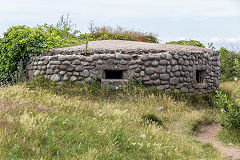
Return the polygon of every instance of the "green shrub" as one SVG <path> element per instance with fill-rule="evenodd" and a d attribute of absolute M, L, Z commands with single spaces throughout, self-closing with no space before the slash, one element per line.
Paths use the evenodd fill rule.
<path fill-rule="evenodd" d="M 201 41 L 191 40 L 181 40 L 179 41 L 172 41 L 165 43 L 168 44 L 173 44 L 182 45 L 195 46 L 205 48 L 205 46 L 201 43 L 199 42 Z"/>
<path fill-rule="evenodd" d="M 229 97 L 225 94 L 219 91 L 217 91 L 216 99 L 216 103 L 217 105 L 220 109 L 220 122 L 223 127 L 228 128 L 240 129 L 240 108 L 239 104 L 237 104 L 234 100 L 234 98 Z"/>
<path fill-rule="evenodd" d="M 30 54 L 39 55 L 44 51 L 48 50 L 51 48 L 56 48 L 74 45 L 82 43 L 74 37 L 68 38 L 60 36 L 61 31 L 57 29 L 51 25 L 46 25 L 31 28 L 26 26 L 15 26 L 10 28 L 5 32 L 3 37 L 0 42 L 0 82 L 10 80 L 10 75 L 14 73 L 17 69 L 17 66 L 20 60 L 23 60 L 23 66 L 25 66 Z"/>
<path fill-rule="evenodd" d="M 230 51 L 224 48 L 222 48 L 219 50 L 220 56 L 220 63 L 221 77 L 221 81 L 230 81 L 237 77 L 238 78 L 240 78 L 240 67 L 239 63 L 240 59 L 240 55 L 232 51 Z"/>
<path fill-rule="evenodd" d="M 116 28 L 115 28 L 108 26 L 97 27 L 91 26 L 90 33 L 80 34 L 79 39 L 84 39 L 82 40 L 88 39 L 89 41 L 102 40 L 107 40 L 111 39 L 116 40 L 123 40 L 138 41 L 143 42 L 158 43 L 158 39 L 151 33 L 143 33 L 135 31 L 130 30 L 126 30 L 123 28 L 119 26 Z"/>

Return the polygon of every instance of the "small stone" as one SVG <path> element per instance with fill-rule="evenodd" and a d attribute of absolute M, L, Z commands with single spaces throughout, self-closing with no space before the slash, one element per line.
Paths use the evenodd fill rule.
<path fill-rule="evenodd" d="M 167 68 L 167 73 L 170 73 L 171 71 L 172 66 L 170 65 L 168 65 Z"/>
<path fill-rule="evenodd" d="M 144 66 L 149 67 L 151 64 L 151 62 L 147 61 L 145 63 L 144 61 Z"/>
<path fill-rule="evenodd" d="M 153 68 L 149 67 L 145 69 L 146 74 L 151 75 L 155 73 L 157 71 Z"/>
<path fill-rule="evenodd" d="M 158 66 L 159 63 L 157 61 L 154 61 L 152 62 L 152 66 L 155 66 L 153 67 Z"/>
<path fill-rule="evenodd" d="M 182 66 L 182 71 L 185 71 L 183 72 L 187 71 L 187 67 L 186 66 Z"/>
<path fill-rule="evenodd" d="M 55 75 L 52 75 L 50 79 L 53 81 L 57 81 L 56 82 L 60 81 L 60 76 L 57 74 L 53 74 Z"/>
<path fill-rule="evenodd" d="M 62 75 L 66 74 L 66 71 L 61 71 L 60 70 L 59 75 L 63 76 Z"/>
<path fill-rule="evenodd" d="M 48 68 L 46 66 L 42 66 L 42 69 L 45 70 Z"/>
<path fill-rule="evenodd" d="M 49 63 L 50 59 L 48 58 L 46 58 L 43 62 L 44 65 L 47 65 Z"/>
<path fill-rule="evenodd" d="M 85 69 L 81 74 L 83 77 L 88 77 L 90 75 L 88 70 Z"/>
<path fill-rule="evenodd" d="M 168 64 L 168 61 L 166 60 L 160 60 L 160 65 L 164 65 Z"/>
<path fill-rule="evenodd" d="M 93 62 L 92 57 L 87 57 L 86 60 L 88 62 L 92 62 L 92 60 Z"/>
<path fill-rule="evenodd" d="M 185 66 L 188 66 L 189 65 L 189 61 L 187 60 L 185 60 L 184 63 Z"/>
<path fill-rule="evenodd" d="M 179 55 L 175 54 L 174 53 L 173 58 L 177 60 L 178 58 L 179 60 Z"/>
<path fill-rule="evenodd" d="M 132 60 L 128 63 L 131 65 L 137 64 L 136 63 L 136 61 L 134 60 Z"/>
<path fill-rule="evenodd" d="M 160 90 L 164 90 L 169 88 L 169 85 L 167 84 L 165 85 L 161 85 L 156 88 L 159 88 Z"/>
<path fill-rule="evenodd" d="M 178 71 L 174 73 L 174 76 L 178 77 L 179 75 L 180 77 L 180 72 Z"/>
<path fill-rule="evenodd" d="M 61 70 L 66 70 L 67 66 L 63 65 L 60 65 L 59 68 Z"/>
<path fill-rule="evenodd" d="M 145 74 L 144 70 L 143 72 L 142 70 L 140 73 L 140 77 L 141 75 L 143 77 Z"/>
<path fill-rule="evenodd" d="M 55 69 L 54 73 L 56 74 L 60 72 L 60 70 L 59 69 Z"/>
<path fill-rule="evenodd" d="M 175 85 L 177 85 L 179 83 L 179 79 L 176 77 L 172 77 L 174 78 L 170 78 L 170 82 L 168 83 Z"/>
<path fill-rule="evenodd" d="M 127 61 L 122 59 L 121 61 L 120 59 L 120 64 L 125 65 L 128 63 Z"/>
<path fill-rule="evenodd" d="M 170 61 L 171 66 L 172 65 L 176 65 L 177 63 L 177 61 L 173 59 Z"/>
<path fill-rule="evenodd" d="M 75 59 L 72 64 L 75 65 L 80 65 L 81 63 L 82 62 L 78 59 Z"/>
<path fill-rule="evenodd" d="M 149 60 L 147 59 L 149 58 L 145 55 L 143 55 L 139 58 L 143 61 Z"/>
<path fill-rule="evenodd" d="M 124 54 L 122 58 L 125 60 L 130 60 L 131 58 L 131 56 L 127 54 L 125 54 L 125 56 Z"/>
<path fill-rule="evenodd" d="M 166 66 L 159 66 L 158 68 L 157 66 L 156 73 L 165 73 L 167 69 L 166 70 Z"/>
<path fill-rule="evenodd" d="M 155 58 L 155 56 L 151 54 L 149 54 L 148 57 L 149 60 L 154 60 Z"/>
<path fill-rule="evenodd" d="M 179 66 L 178 65 L 174 65 L 176 66 L 173 66 L 172 71 L 174 72 L 179 70 Z"/>
<path fill-rule="evenodd" d="M 142 82 L 146 85 L 152 85 L 153 84 L 153 80 L 150 80 Z"/>
<path fill-rule="evenodd" d="M 163 84 L 168 84 L 168 81 L 161 80 L 160 83 Z"/>
<path fill-rule="evenodd" d="M 116 59 L 120 60 L 121 58 L 122 60 L 122 55 L 119 53 L 116 54 Z"/>
<path fill-rule="evenodd" d="M 160 85 L 160 80 L 158 79 L 156 80 L 154 80 L 154 84 L 156 85 Z"/>
<path fill-rule="evenodd" d="M 66 74 L 65 74 L 62 79 L 64 81 L 68 81 L 69 79 L 68 75 Z"/>
<path fill-rule="evenodd" d="M 103 63 L 103 61 L 102 60 L 98 60 L 97 64 L 98 63 L 100 65 L 104 64 Z"/>
<path fill-rule="evenodd" d="M 60 65 L 62 63 L 59 61 L 50 61 L 50 65 Z"/>
<path fill-rule="evenodd" d="M 82 62 L 83 67 L 84 66 L 86 66 L 90 65 L 89 62 Z"/>
<path fill-rule="evenodd" d="M 151 79 L 149 75 L 148 77 L 147 75 L 143 77 L 143 81 L 147 81 Z"/>
<path fill-rule="evenodd" d="M 160 79 L 163 80 L 169 80 L 169 78 L 170 78 L 168 74 L 160 74 Z"/>
<path fill-rule="evenodd" d="M 156 74 L 151 75 L 151 79 L 155 79 L 154 80 L 159 78 L 159 74 L 158 74 L 154 73 Z"/>
<path fill-rule="evenodd" d="M 154 110 L 159 111 L 163 111 L 164 109 L 164 107 L 157 107 L 155 108 L 154 109 Z"/>
<path fill-rule="evenodd" d="M 75 71 L 79 72 L 83 71 L 83 70 L 82 66 L 77 66 L 76 68 L 75 66 Z"/>
<path fill-rule="evenodd" d="M 77 80 L 77 77 L 73 76 L 71 76 L 70 81 L 72 81 L 72 82 Z"/>
<path fill-rule="evenodd" d="M 79 76 L 81 74 L 78 72 L 73 72 L 74 77 L 75 76 Z"/>
<path fill-rule="evenodd" d="M 91 83 L 92 81 L 92 77 L 91 79 L 90 77 L 83 80 L 87 83 Z"/>
<path fill-rule="evenodd" d="M 167 58 L 166 57 L 166 54 L 162 54 L 159 56 L 163 59 Z"/>
<path fill-rule="evenodd" d="M 97 61 L 99 59 L 99 55 L 93 55 L 92 58 L 92 60 Z"/>
<path fill-rule="evenodd" d="M 38 65 L 42 65 L 43 63 L 43 61 L 39 61 L 38 64 Z"/>
<path fill-rule="evenodd" d="M 86 60 L 85 56 L 81 56 L 78 58 L 82 61 L 85 61 Z"/>
<path fill-rule="evenodd" d="M 36 76 L 40 74 L 40 71 L 38 70 L 36 70 L 33 75 L 33 76 L 37 77 Z"/>
<path fill-rule="evenodd" d="M 68 66 L 67 66 L 66 70 L 69 71 L 73 71 L 74 69 L 74 67 L 70 65 Z"/>
<path fill-rule="evenodd" d="M 72 63 L 69 61 L 63 61 L 63 63 L 61 64 L 66 65 L 70 65 Z"/>
<path fill-rule="evenodd" d="M 58 67 L 55 65 L 51 65 L 50 69 L 51 68 L 53 70 L 54 70 Z"/>
<path fill-rule="evenodd" d="M 47 75 L 51 75 L 52 74 L 52 70 L 51 69 L 47 69 L 46 73 Z"/>
<path fill-rule="evenodd" d="M 166 54 L 166 59 L 168 60 L 172 59 L 172 55 L 170 54 Z"/>
<path fill-rule="evenodd" d="M 76 59 L 77 57 L 73 55 L 69 55 L 71 56 L 67 56 L 67 60 L 72 61 Z"/>
<path fill-rule="evenodd" d="M 184 87 L 180 89 L 182 93 L 183 92 L 185 92 L 183 93 L 188 92 L 188 88 Z"/>
<path fill-rule="evenodd" d="M 130 65 L 129 68 L 130 70 L 134 69 L 138 67 L 137 65 Z"/>
<path fill-rule="evenodd" d="M 136 73 L 133 75 L 135 79 L 136 78 L 137 78 L 141 75 L 138 73 Z"/>
<path fill-rule="evenodd" d="M 144 61 L 140 60 L 136 60 L 137 64 L 142 65 L 144 65 Z"/>
<path fill-rule="evenodd" d="M 58 60 L 61 61 L 63 61 L 67 59 L 67 57 L 65 56 L 58 56 Z"/>
<path fill-rule="evenodd" d="M 188 66 L 188 71 L 190 72 L 194 71 L 193 70 L 191 66 Z"/>
<path fill-rule="evenodd" d="M 187 58 L 187 56 L 184 55 L 183 58 L 185 61 Z"/>
<path fill-rule="evenodd" d="M 180 65 L 184 64 L 184 62 L 183 58 L 179 58 L 178 60 L 178 64 L 180 64 Z"/>

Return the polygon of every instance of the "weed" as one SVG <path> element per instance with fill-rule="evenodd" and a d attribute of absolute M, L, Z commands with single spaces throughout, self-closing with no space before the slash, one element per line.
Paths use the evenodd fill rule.
<path fill-rule="evenodd" d="M 124 132 L 123 128 L 117 128 L 113 130 L 111 135 L 113 144 L 117 146 L 122 146 L 125 142 L 124 136 Z"/>
<path fill-rule="evenodd" d="M 230 97 L 227 97 L 227 95 L 222 93 L 221 91 L 217 91 L 216 99 L 216 103 L 217 105 L 220 109 L 221 113 L 220 115 L 221 119 L 220 121 L 222 126 L 227 128 L 231 128 L 240 129 L 240 108 L 239 104 L 236 103 L 235 100 Z"/>
<path fill-rule="evenodd" d="M 144 123 L 153 123 L 157 125 L 158 126 L 163 126 L 164 129 L 166 129 L 166 128 L 163 123 L 161 119 L 156 116 L 156 115 L 148 113 L 149 114 L 146 114 L 142 115 L 142 119 L 146 122 Z"/>
<path fill-rule="evenodd" d="M 10 151 L 11 155 L 6 159 L 9 160 L 18 160 L 17 154 L 18 154 L 20 146 L 19 148 L 19 145 L 15 144 L 11 150 Z"/>

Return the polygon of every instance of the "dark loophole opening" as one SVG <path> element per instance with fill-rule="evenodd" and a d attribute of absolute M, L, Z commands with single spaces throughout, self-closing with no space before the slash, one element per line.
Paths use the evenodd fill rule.
<path fill-rule="evenodd" d="M 204 81 L 204 75 L 205 71 L 203 70 L 197 70 L 196 73 L 196 79 L 197 83 L 203 83 Z"/>
<path fill-rule="evenodd" d="M 105 79 L 123 79 L 123 71 L 119 70 L 105 70 Z"/>

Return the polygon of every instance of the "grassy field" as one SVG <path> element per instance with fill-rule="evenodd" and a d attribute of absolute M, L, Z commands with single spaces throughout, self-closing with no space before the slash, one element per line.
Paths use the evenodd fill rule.
<path fill-rule="evenodd" d="M 95 159 L 101 159 L 105 160 L 110 159 L 164 159 L 171 160 L 180 159 L 214 159 L 219 160 L 225 158 L 209 144 L 202 144 L 194 139 L 194 132 L 199 124 L 210 123 L 218 120 L 218 110 L 210 105 L 203 96 L 196 95 L 189 98 L 182 98 L 177 94 L 168 95 L 154 90 L 148 90 L 144 88 L 135 86 L 130 86 L 121 91 L 112 92 L 98 88 L 96 84 L 90 85 L 86 85 L 81 87 L 73 84 L 66 84 L 60 85 L 40 79 L 27 83 L 25 83 L 6 88 L 0 88 L 0 159 L 84 159 L 88 160 Z M 161 119 L 165 128 L 154 123 L 144 121 L 142 117 L 148 114 L 154 114 L 157 118 Z"/>

